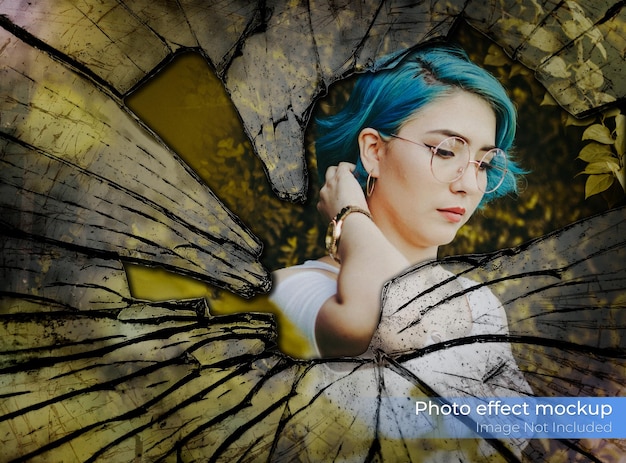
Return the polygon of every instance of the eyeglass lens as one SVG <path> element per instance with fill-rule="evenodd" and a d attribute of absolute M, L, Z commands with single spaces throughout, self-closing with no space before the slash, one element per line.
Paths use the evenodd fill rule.
<path fill-rule="evenodd" d="M 493 192 L 501 185 L 505 177 L 507 160 L 504 152 L 499 149 L 492 149 L 483 156 L 480 161 L 471 161 L 469 145 L 462 139 L 457 137 L 451 137 L 444 140 L 432 149 L 431 170 L 434 177 L 438 180 L 445 183 L 451 183 L 462 177 L 465 171 L 469 167 L 470 163 L 475 165 L 476 177 L 478 188 L 485 193 Z"/>

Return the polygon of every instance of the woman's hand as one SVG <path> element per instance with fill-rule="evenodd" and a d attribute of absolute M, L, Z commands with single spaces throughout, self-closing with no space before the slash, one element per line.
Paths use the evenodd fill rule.
<path fill-rule="evenodd" d="M 320 191 L 319 200 L 317 207 L 318 211 L 329 221 L 334 217 L 346 206 L 357 206 L 365 210 L 369 210 L 365 195 L 359 183 L 354 176 L 355 165 L 351 163 L 343 162 L 336 166 L 332 166 L 327 169 L 325 177 L 325 182 Z"/>

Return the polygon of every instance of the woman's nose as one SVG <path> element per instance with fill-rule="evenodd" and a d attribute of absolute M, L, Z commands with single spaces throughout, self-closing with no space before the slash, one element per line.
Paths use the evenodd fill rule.
<path fill-rule="evenodd" d="M 478 185 L 478 178 L 476 174 L 476 169 L 479 167 L 477 162 L 470 161 L 465 167 L 459 170 L 460 177 L 451 183 L 450 186 L 454 192 L 461 193 L 480 193 L 481 191 Z"/>

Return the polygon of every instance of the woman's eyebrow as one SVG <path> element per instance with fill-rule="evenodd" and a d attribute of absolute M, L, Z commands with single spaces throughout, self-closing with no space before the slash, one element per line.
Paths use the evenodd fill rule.
<path fill-rule="evenodd" d="M 428 134 L 438 134 L 446 136 L 452 136 L 460 138 L 464 140 L 469 144 L 469 138 L 455 131 L 448 129 L 436 129 L 426 132 Z M 498 147 L 495 145 L 486 145 L 478 150 L 482 152 L 487 152 Z"/>

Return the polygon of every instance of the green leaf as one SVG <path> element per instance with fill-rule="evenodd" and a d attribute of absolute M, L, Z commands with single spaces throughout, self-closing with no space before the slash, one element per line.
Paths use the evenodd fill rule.
<path fill-rule="evenodd" d="M 601 91 L 595 90 L 592 95 L 592 99 L 594 106 L 600 106 L 615 103 L 616 101 L 615 96 Z"/>
<path fill-rule="evenodd" d="M 603 120 L 609 118 L 618 116 L 620 114 L 620 110 L 617 108 L 610 108 L 603 111 L 602 112 L 602 116 Z"/>
<path fill-rule="evenodd" d="M 595 142 L 591 142 L 582 148 L 579 154 L 578 158 L 588 163 L 603 161 L 614 161 L 612 152 L 606 145 Z"/>
<path fill-rule="evenodd" d="M 553 57 L 547 62 L 542 65 L 542 71 L 547 73 L 556 78 L 568 79 L 571 73 L 564 59 L 560 57 Z"/>
<path fill-rule="evenodd" d="M 623 190 L 626 192 L 626 166 L 624 166 L 616 172 L 616 176 Z"/>
<path fill-rule="evenodd" d="M 484 65 L 495 66 L 502 66 L 510 64 L 510 60 L 505 54 L 500 47 L 492 45 L 489 48 L 488 53 L 484 60 Z"/>
<path fill-rule="evenodd" d="M 615 118 L 615 122 L 616 126 L 615 131 L 616 135 L 615 144 L 616 150 L 619 156 L 623 158 L 626 151 L 626 115 L 622 114 L 618 114 Z"/>
<path fill-rule="evenodd" d="M 577 118 L 567 112 L 565 123 L 564 121 L 564 126 L 578 126 L 582 127 L 591 125 L 595 121 L 595 117 Z M 553 99 L 555 106 L 557 103 Z M 543 101 L 542 104 L 543 106 Z"/>
<path fill-rule="evenodd" d="M 580 174 L 588 174 L 592 175 L 603 174 L 615 174 L 619 171 L 620 167 L 615 161 L 611 160 L 606 160 L 604 161 L 594 162 L 587 165 L 586 169 Z"/>
<path fill-rule="evenodd" d="M 590 139 L 605 144 L 613 144 L 614 142 L 609 129 L 605 126 L 601 124 L 593 124 L 585 130 L 582 136 L 582 140 Z"/>
<path fill-rule="evenodd" d="M 557 102 L 552 96 L 549 92 L 544 92 L 544 97 L 541 103 L 539 104 L 542 106 L 558 106 Z M 569 121 L 569 116 L 568 119 Z"/>
<path fill-rule="evenodd" d="M 529 45 L 535 47 L 544 52 L 549 53 L 555 53 L 562 45 L 557 34 L 551 32 L 545 28 L 537 28 L 532 24 L 527 23 L 519 27 L 519 32 L 529 40 Z"/>
<path fill-rule="evenodd" d="M 575 103 L 579 100 L 578 92 L 576 88 L 572 86 L 572 84 L 569 80 L 565 79 L 555 79 L 554 81 L 550 82 L 547 88 L 549 92 L 553 95 L 558 95 L 558 100 L 561 105 L 569 106 Z"/>
<path fill-rule="evenodd" d="M 604 77 L 601 68 L 596 64 L 589 60 L 588 60 L 576 67 L 576 82 L 580 87 L 590 91 L 595 91 L 600 89 L 604 83 Z"/>
<path fill-rule="evenodd" d="M 509 74 L 509 78 L 511 78 L 518 75 L 523 76 L 530 75 L 531 73 L 529 69 L 521 63 L 516 62 L 512 64 L 511 69 Z"/>
<path fill-rule="evenodd" d="M 613 175 L 607 174 L 601 175 L 591 175 L 587 180 L 585 186 L 585 200 L 591 196 L 602 192 L 607 190 L 613 183 L 614 179 Z"/>

